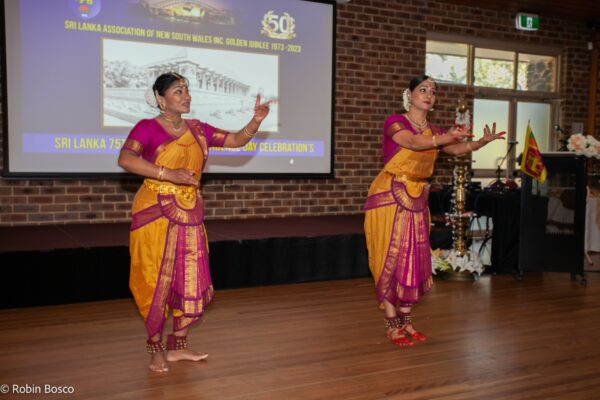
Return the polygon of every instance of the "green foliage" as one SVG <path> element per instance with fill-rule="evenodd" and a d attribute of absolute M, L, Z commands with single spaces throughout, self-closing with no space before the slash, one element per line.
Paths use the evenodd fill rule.
<path fill-rule="evenodd" d="M 476 86 L 480 86 L 500 88 L 513 89 L 513 62 L 509 61 L 489 59 L 477 58 L 474 64 L 474 82 Z"/>

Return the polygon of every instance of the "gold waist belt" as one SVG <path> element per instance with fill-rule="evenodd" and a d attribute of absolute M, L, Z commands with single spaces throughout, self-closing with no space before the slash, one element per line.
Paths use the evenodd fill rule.
<path fill-rule="evenodd" d="M 194 200 L 197 191 L 197 187 L 193 186 L 179 186 L 170 184 L 160 183 L 155 183 L 148 180 L 144 180 L 144 186 L 148 189 L 159 194 L 170 194 L 175 195 L 186 200 Z"/>
<path fill-rule="evenodd" d="M 427 182 L 427 180 L 423 178 L 412 177 L 405 174 L 397 174 L 392 172 L 388 170 L 383 170 L 387 173 L 395 177 L 396 180 L 400 182 L 404 182 L 408 181 L 415 182 Z"/>

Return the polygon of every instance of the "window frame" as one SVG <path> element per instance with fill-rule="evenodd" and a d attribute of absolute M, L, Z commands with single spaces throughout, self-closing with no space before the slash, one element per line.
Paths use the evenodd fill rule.
<path fill-rule="evenodd" d="M 559 107 L 559 101 L 555 99 L 541 99 L 537 97 L 493 96 L 475 96 L 474 99 L 508 101 L 508 131 L 506 135 L 506 142 L 508 147 L 508 141 L 516 140 L 517 134 L 517 108 L 519 102 L 527 102 L 534 103 L 549 104 L 550 108 L 550 125 L 552 126 L 556 124 L 558 114 L 557 111 Z M 512 178 L 513 172 L 517 169 L 515 165 L 518 154 L 516 154 L 516 146 L 513 145 L 504 162 L 502 170 L 503 171 L 502 178 Z M 496 169 L 480 168 L 473 168 L 473 178 L 496 178 Z M 551 128 L 549 140 L 549 148 L 558 148 L 558 136 Z M 476 139 L 481 136 L 482 132 L 474 132 Z"/>
<path fill-rule="evenodd" d="M 562 49 L 558 47 L 543 46 L 527 43 L 504 41 L 437 32 L 427 32 L 426 41 L 433 41 L 464 44 L 468 45 L 467 60 L 467 75 L 466 84 L 450 82 L 444 82 L 445 85 L 450 85 L 466 87 L 472 91 L 473 99 L 503 100 L 509 102 L 507 142 L 516 138 L 517 110 L 518 102 L 550 103 L 550 122 L 552 127 L 558 123 L 559 119 L 562 91 L 559 78 L 562 73 Z M 475 48 L 481 48 L 514 52 L 513 67 L 513 87 L 509 89 L 480 86 L 474 86 Z M 551 57 L 555 57 L 556 65 L 553 78 L 554 91 L 517 90 L 519 53 Z M 513 146 L 503 165 L 503 178 L 511 178 L 515 169 L 516 146 Z M 473 168 L 473 178 L 496 178 L 496 169 L 481 169 Z M 551 129 L 550 131 L 549 144 L 550 148 L 558 148 L 558 133 Z M 481 133 L 475 133 L 477 137 Z"/>
<path fill-rule="evenodd" d="M 467 84 L 449 82 L 445 82 L 445 84 L 471 87 L 477 90 L 489 91 L 491 93 L 511 93 L 516 96 L 554 98 L 559 98 L 561 93 L 560 79 L 561 73 L 561 48 L 546 46 L 542 46 L 526 43 L 519 43 L 458 35 L 436 32 L 428 32 L 426 36 L 426 41 L 434 41 L 451 43 L 464 44 L 468 46 L 467 59 Z M 513 87 L 509 89 L 478 86 L 474 86 L 474 75 L 475 53 L 475 48 L 483 48 L 488 49 L 514 52 L 513 65 Z M 518 71 L 518 62 L 520 53 L 543 56 L 552 57 L 556 58 L 556 67 L 553 79 L 554 91 L 530 91 L 517 89 Z"/>

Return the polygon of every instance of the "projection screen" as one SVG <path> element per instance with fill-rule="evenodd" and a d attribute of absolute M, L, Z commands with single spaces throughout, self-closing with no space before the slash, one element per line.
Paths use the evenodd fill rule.
<path fill-rule="evenodd" d="M 160 73 L 175 71 L 187 77 L 192 98 L 191 112 L 183 118 L 197 119 L 222 129 L 237 132 L 252 118 L 256 95 L 260 94 L 263 100 L 276 100 L 255 139 L 243 148 L 211 148 L 205 173 L 243 177 L 278 176 L 332 176 L 335 15 L 335 3 L 330 1 L 287 0 L 4 0 L 3 5 L 4 19 L 3 118 L 5 177 L 118 176 L 124 172 L 115 164 L 119 151 L 132 127 L 142 119 L 155 118 L 159 113 L 145 102 L 145 93 Z"/>

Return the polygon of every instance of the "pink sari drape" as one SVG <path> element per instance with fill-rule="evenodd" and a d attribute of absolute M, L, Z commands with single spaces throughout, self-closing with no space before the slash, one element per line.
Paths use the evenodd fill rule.
<path fill-rule="evenodd" d="M 207 240 L 203 222 L 204 208 L 200 190 L 194 186 L 180 186 L 168 182 L 146 179 L 134 198 L 130 242 L 131 267 L 130 274 L 130 287 L 141 314 L 144 318 L 149 338 L 161 332 L 170 309 L 174 313 L 174 330 L 180 330 L 188 327 L 200 318 L 214 294 L 209 268 Z M 195 171 L 199 180 L 207 159 L 209 146 L 223 146 L 227 134 L 196 120 L 186 121 L 188 130 L 179 137 L 170 136 L 155 120 L 143 120 L 133 129 L 126 142 L 125 148 L 158 165 L 173 169 L 186 168 Z"/>
<path fill-rule="evenodd" d="M 402 303 L 417 303 L 420 299 L 432 286 L 429 231 L 428 188 L 427 178 L 431 176 L 438 153 L 436 150 L 414 151 L 398 146 L 392 139 L 393 134 L 399 130 L 408 130 L 415 134 L 430 135 L 443 133 L 434 125 L 422 132 L 416 132 L 403 115 L 395 115 L 388 118 L 384 125 L 383 155 L 385 164 L 383 169 L 370 186 L 369 193 L 365 206 L 365 230 L 367 246 L 369 254 L 369 264 L 376 286 L 376 295 L 379 305 L 385 300 L 395 305 Z M 389 127 L 394 124 L 396 129 L 390 132 Z"/>

